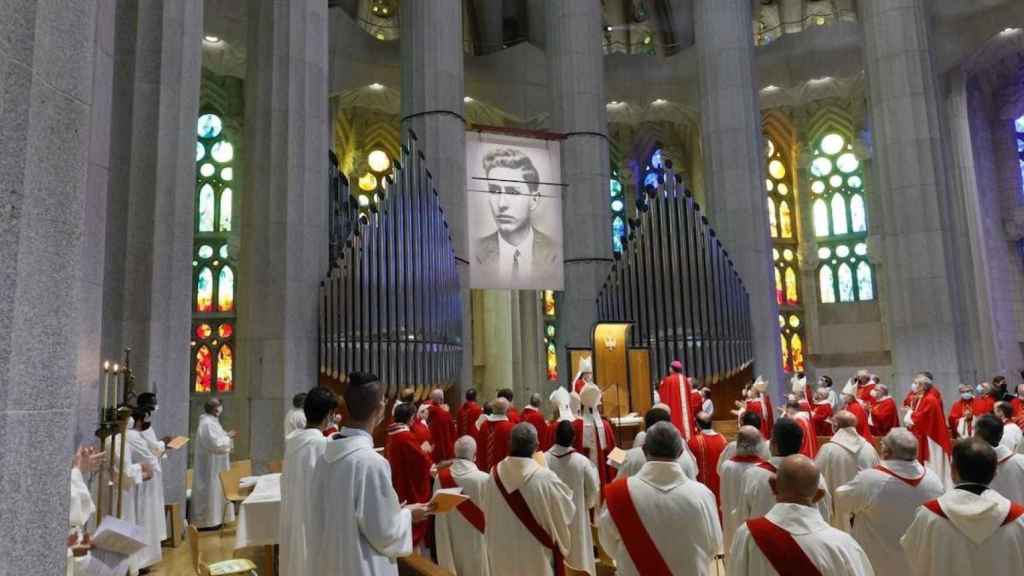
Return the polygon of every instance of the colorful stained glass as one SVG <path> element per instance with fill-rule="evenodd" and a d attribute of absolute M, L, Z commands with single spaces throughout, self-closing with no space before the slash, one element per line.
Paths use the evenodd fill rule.
<path fill-rule="evenodd" d="M 845 142 L 842 136 L 835 133 L 831 133 L 822 138 L 821 145 L 821 149 L 825 154 L 833 156 L 839 153 L 843 149 Z"/>
<path fill-rule="evenodd" d="M 811 169 L 812 176 L 823 177 L 829 175 L 832 170 L 832 162 L 828 158 L 822 157 L 818 157 L 812 162 Z"/>
<path fill-rule="evenodd" d="M 873 300 L 874 296 L 873 291 L 873 283 L 871 267 L 868 263 L 862 261 L 857 266 L 857 278 L 859 298 L 862 301 L 866 301 Z"/>
<path fill-rule="evenodd" d="M 842 258 L 846 258 L 849 254 L 849 250 L 848 246 L 844 245 L 837 246 L 835 251 L 837 257 Z"/>
<path fill-rule="evenodd" d="M 850 200 L 850 213 L 852 224 L 852 232 L 866 232 L 867 228 L 866 223 L 866 216 L 863 197 L 858 194 L 854 194 Z"/>
<path fill-rule="evenodd" d="M 617 199 L 611 202 L 611 209 L 615 212 L 621 212 L 624 208 L 624 204 L 622 200 Z"/>
<path fill-rule="evenodd" d="M 217 392 L 230 392 L 233 388 L 233 354 L 230 345 L 222 345 L 219 350 L 217 361 Z"/>
<path fill-rule="evenodd" d="M 786 299 L 786 303 L 795 305 L 799 303 L 799 298 L 797 288 L 797 282 L 796 275 L 792 267 L 787 267 L 785 273 Z"/>
<path fill-rule="evenodd" d="M 817 194 L 822 194 L 825 190 L 826 187 L 824 182 L 820 180 L 815 180 L 811 185 L 812 193 Z"/>
<path fill-rule="evenodd" d="M 233 325 L 230 323 L 222 323 L 218 328 L 218 336 L 222 339 L 226 339 L 230 338 L 233 334 Z"/>
<path fill-rule="evenodd" d="M 793 334 L 790 341 L 790 353 L 792 360 L 794 372 L 804 371 L 804 362 L 802 346 L 802 340 L 799 334 Z"/>
<path fill-rule="evenodd" d="M 622 192 L 622 186 L 620 181 L 615 179 L 610 179 L 610 194 L 612 197 L 620 195 Z"/>
<path fill-rule="evenodd" d="M 234 275 L 230 266 L 223 266 L 219 272 L 218 283 L 218 311 L 225 312 L 231 312 L 234 308 Z"/>
<path fill-rule="evenodd" d="M 829 179 L 829 185 L 834 188 L 839 188 L 843 185 L 843 180 L 842 176 L 835 174 L 837 175 L 832 175 Z"/>
<path fill-rule="evenodd" d="M 789 195 L 788 194 L 788 186 L 784 183 L 779 183 L 777 189 L 778 193 L 783 196 Z"/>
<path fill-rule="evenodd" d="M 658 174 L 655 172 L 650 172 L 645 176 L 644 183 L 644 187 L 648 186 L 652 187 L 657 188 L 659 184 Z"/>
<path fill-rule="evenodd" d="M 844 174 L 849 174 L 855 171 L 859 166 L 859 162 L 857 158 L 853 153 L 847 152 L 838 157 L 836 164 L 837 168 Z"/>
<path fill-rule="evenodd" d="M 785 293 L 782 279 L 782 275 L 779 268 L 775 266 L 774 272 L 775 280 L 776 298 L 778 304 L 782 304 L 784 300 L 784 293 Z"/>
<path fill-rule="evenodd" d="M 820 237 L 827 237 L 829 234 L 829 217 L 827 205 L 825 203 L 823 199 L 817 199 L 813 205 L 813 217 L 815 233 L 815 236 Z"/>
<path fill-rule="evenodd" d="M 221 192 L 220 205 L 219 224 L 218 229 L 222 232 L 231 231 L 232 203 L 232 192 L 231 188 L 226 188 Z"/>
<path fill-rule="evenodd" d="M 864 243 L 857 243 L 854 248 L 854 252 L 859 256 L 865 256 L 867 253 L 867 245 Z"/>
<path fill-rule="evenodd" d="M 773 239 L 778 237 L 778 228 L 777 219 L 774 200 L 770 196 L 767 200 L 770 235 Z"/>
<path fill-rule="evenodd" d="M 208 139 L 217 137 L 221 133 L 223 125 L 222 121 L 219 116 L 212 114 L 204 114 L 199 117 L 197 124 L 197 135 L 201 138 Z"/>
<path fill-rule="evenodd" d="M 782 201 L 779 206 L 779 215 L 781 235 L 784 238 L 793 238 L 792 223 L 792 219 L 789 205 L 787 201 Z"/>
<path fill-rule="evenodd" d="M 204 184 L 201 188 L 199 194 L 198 219 L 198 232 L 214 232 L 215 207 L 214 190 L 210 184 Z"/>
<path fill-rule="evenodd" d="M 203 163 L 200 168 L 200 174 L 204 177 L 209 177 L 213 175 L 215 171 L 213 164 L 209 163 Z"/>
<path fill-rule="evenodd" d="M 861 177 L 857 176 L 850 176 L 847 181 L 849 186 L 854 189 L 860 189 L 862 185 L 862 181 Z"/>
<path fill-rule="evenodd" d="M 780 180 L 786 176 L 786 170 L 784 165 L 780 160 L 774 159 L 769 162 L 768 170 L 771 177 L 777 180 Z"/>
<path fill-rule="evenodd" d="M 822 247 L 818 249 L 818 255 L 819 259 L 827 259 L 831 257 L 831 249 L 827 247 Z"/>
<path fill-rule="evenodd" d="M 855 301 L 852 270 L 848 264 L 842 262 L 838 269 L 838 274 L 839 296 L 840 302 L 851 302 Z"/>
<path fill-rule="evenodd" d="M 651 155 L 650 160 L 650 164 L 652 168 L 658 169 L 662 169 L 664 166 L 662 151 L 661 149 L 656 149 Z"/>
<path fill-rule="evenodd" d="M 823 265 L 819 271 L 819 286 L 821 294 L 821 302 L 826 303 L 832 303 L 836 302 L 835 293 L 833 271 L 829 265 Z"/>
<path fill-rule="evenodd" d="M 222 164 L 229 162 L 233 159 L 234 155 L 233 145 L 231 143 L 224 141 L 219 141 L 214 144 L 211 149 L 211 157 L 217 162 Z"/>
<path fill-rule="evenodd" d="M 554 291 L 548 290 L 544 292 L 544 314 L 547 316 L 553 316 L 556 314 L 556 310 L 555 295 Z"/>
<path fill-rule="evenodd" d="M 771 193 L 774 189 L 774 181 L 770 179 L 766 179 L 766 190 Z"/>
<path fill-rule="evenodd" d="M 212 329 L 210 325 L 205 323 L 203 323 L 196 326 L 195 331 L 195 335 L 197 339 L 202 340 L 209 338 L 212 333 Z"/>
<path fill-rule="evenodd" d="M 789 316 L 789 325 L 793 328 L 797 328 L 800 326 L 801 322 L 799 316 L 798 316 L 794 314 Z"/>
<path fill-rule="evenodd" d="M 196 351 L 194 374 L 194 391 L 199 393 L 210 392 L 212 387 L 212 374 L 213 368 L 212 363 L 212 356 L 210 350 L 207 346 L 203 345 Z"/>
<path fill-rule="evenodd" d="M 197 274 L 196 287 L 196 299 L 195 312 L 211 312 L 213 309 L 213 276 L 210 268 L 205 267 Z"/>
<path fill-rule="evenodd" d="M 788 347 L 788 343 L 785 336 L 780 334 L 780 341 L 782 356 L 782 362 L 784 369 L 788 372 L 792 372 L 792 367 L 790 363 L 790 356 Z"/>
<path fill-rule="evenodd" d="M 837 236 L 848 233 L 846 210 L 846 204 L 845 199 L 841 194 L 837 194 L 832 197 L 831 204 L 832 228 L 832 233 Z"/>

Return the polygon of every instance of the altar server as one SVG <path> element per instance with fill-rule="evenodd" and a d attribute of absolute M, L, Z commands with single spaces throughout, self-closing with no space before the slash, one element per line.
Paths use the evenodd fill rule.
<path fill-rule="evenodd" d="M 301 576 L 309 573 L 311 551 L 307 542 L 307 519 L 305 502 L 311 491 L 314 470 L 318 459 L 324 452 L 328 440 L 321 432 L 327 427 L 333 425 L 333 417 L 338 405 L 336 395 L 326 387 L 316 387 L 303 397 L 303 414 L 306 427 L 289 435 L 286 440 L 282 475 L 280 480 L 281 498 L 279 521 L 280 571 L 281 576 Z"/>
<path fill-rule="evenodd" d="M 464 435 L 455 441 L 454 452 L 455 457 L 450 466 L 439 468 L 434 484 L 434 491 L 452 488 L 461 488 L 464 495 L 471 499 L 462 503 L 452 512 L 435 516 L 435 544 L 439 565 L 458 576 L 489 576 L 489 563 L 485 537 L 486 521 L 482 508 L 483 489 L 489 478 L 488 474 L 479 470 L 475 464 L 476 442 L 470 435 Z"/>
<path fill-rule="evenodd" d="M 691 379 L 685 375 L 682 363 L 675 359 L 671 364 L 669 374 L 662 378 L 659 384 L 655 400 L 668 406 L 672 415 L 672 422 L 683 437 L 686 442 L 693 436 L 696 431 L 695 416 L 701 409 L 703 402 L 703 398 L 699 392 L 695 390 Z"/>
<path fill-rule="evenodd" d="M 139 569 L 149 568 L 162 560 L 161 542 L 166 538 L 166 523 L 164 505 L 163 481 L 159 456 L 152 452 L 146 439 L 138 429 L 140 425 L 135 422 L 135 417 L 144 422 L 147 416 L 146 410 L 135 407 L 127 432 L 128 446 L 133 462 L 144 466 L 149 472 L 149 478 L 135 486 L 135 522 L 143 529 L 145 546 L 135 554 L 136 564 Z"/>
<path fill-rule="evenodd" d="M 1020 452 L 1024 451 L 1024 432 L 1014 420 L 1015 413 L 1010 402 L 1000 401 L 994 405 L 993 414 L 1003 422 L 1004 426 L 1004 432 L 1000 444 L 1006 447 L 1012 451 Z"/>
<path fill-rule="evenodd" d="M 1014 453 L 1006 446 L 1000 443 L 1004 433 L 1004 423 L 993 414 L 986 414 L 977 419 L 975 427 L 975 436 L 980 437 L 991 445 L 995 451 L 997 460 L 997 472 L 995 478 L 990 482 L 989 487 L 1003 496 L 1015 502 L 1024 503 L 1024 455 Z"/>
<path fill-rule="evenodd" d="M 879 458 L 876 449 L 856 432 L 856 419 L 849 411 L 840 411 L 835 418 L 837 429 L 831 440 L 822 447 L 816 460 L 817 467 L 831 494 L 840 486 L 853 479 L 859 472 L 873 467 L 878 464 Z M 835 527 L 844 528 L 842 520 L 833 514 L 832 523 Z"/>
<path fill-rule="evenodd" d="M 636 474 L 640 471 L 647 460 L 642 448 L 645 435 L 644 431 L 635 438 L 633 447 L 626 451 L 625 459 L 617 468 L 619 476 L 631 476 Z M 698 471 L 696 461 L 685 445 L 677 460 L 684 474 L 691 479 L 696 479 Z M 645 430 L 659 422 L 671 422 L 671 416 L 669 411 L 659 405 L 648 410 L 644 417 Z"/>
<path fill-rule="evenodd" d="M 390 467 L 386 459 L 374 450 L 372 432 L 383 419 L 386 411 L 382 387 L 377 376 L 365 373 L 350 374 L 343 398 L 349 415 L 343 428 L 329 440 L 323 455 L 318 458 L 310 490 L 306 498 L 307 538 L 308 549 L 312 551 L 308 574 L 328 576 L 354 575 L 369 576 L 398 576 L 397 558 L 412 554 L 412 525 L 426 520 L 431 505 L 413 504 L 401 506 L 392 485 Z"/>
<path fill-rule="evenodd" d="M 729 551 L 735 531 L 743 520 L 742 516 L 737 510 L 741 501 L 743 486 L 743 476 L 748 469 L 765 461 L 769 456 L 762 457 L 761 452 L 765 444 L 758 428 L 751 425 L 744 425 L 739 429 L 735 443 L 735 454 L 718 466 L 720 481 L 721 510 L 723 529 L 724 551 Z"/>
<path fill-rule="evenodd" d="M 909 576 L 1011 575 L 1019 573 L 1024 564 L 1024 506 L 1009 500 L 988 487 L 997 471 L 996 451 L 983 440 L 977 437 L 959 440 L 952 449 L 952 472 L 955 488 L 936 499 L 928 501 L 918 509 L 914 520 L 901 540 L 910 567 Z"/>
<path fill-rule="evenodd" d="M 849 535 L 829 526 L 819 513 L 817 505 L 824 497 L 819 474 L 812 460 L 798 454 L 782 459 L 778 465 L 778 475 L 769 481 L 778 501 L 765 516 L 748 519 L 737 531 L 727 566 L 729 576 L 773 576 L 777 574 L 808 576 L 873 576 L 874 572 L 867 556 L 859 544 Z"/>
<path fill-rule="evenodd" d="M 305 392 L 293 395 L 291 408 L 287 411 L 284 422 L 283 428 L 285 437 L 296 431 L 304 430 L 307 423 L 303 408 L 305 399 L 307 394 Z"/>
<path fill-rule="evenodd" d="M 434 462 L 442 462 L 453 458 L 455 436 L 457 432 L 455 423 L 444 400 L 444 391 L 435 388 L 431 391 L 429 400 L 426 404 L 427 422 L 432 440 L 432 449 L 431 456 Z"/>
<path fill-rule="evenodd" d="M 676 462 L 683 447 L 682 439 L 674 425 L 668 422 L 660 422 L 651 427 L 645 436 L 643 448 L 647 461 L 639 473 L 631 477 L 618 479 L 606 488 L 606 501 L 598 520 L 599 535 L 603 548 L 615 558 L 616 572 L 619 576 L 690 575 L 710 575 L 710 566 L 722 543 L 722 535 L 714 495 L 707 487 L 686 477 Z"/>
<path fill-rule="evenodd" d="M 565 559 L 566 565 L 574 569 L 595 576 L 596 572 L 593 541 L 589 511 L 597 505 L 599 498 L 599 484 L 596 469 L 587 458 L 578 453 L 572 447 L 576 436 L 570 421 L 559 421 L 555 431 L 555 443 L 545 454 L 545 460 L 548 468 L 554 472 L 572 490 L 575 512 L 571 527 L 572 539 L 569 553 Z"/>
<path fill-rule="evenodd" d="M 491 576 L 552 576 L 563 574 L 565 556 L 569 553 L 573 536 L 571 527 L 575 512 L 572 490 L 552 471 L 539 465 L 532 457 L 538 446 L 536 431 L 532 425 L 521 423 L 513 428 L 509 440 L 509 455 L 496 465 L 483 491 L 484 515 L 487 520 L 486 539 Z"/>
<path fill-rule="evenodd" d="M 387 459 L 391 467 L 392 484 L 400 501 L 407 503 L 428 503 L 431 498 L 431 459 L 409 428 L 409 424 L 413 417 L 413 404 L 403 404 L 393 412 L 394 423 L 389 427 L 386 448 Z M 426 535 L 428 524 L 422 523 L 413 527 L 413 545 L 419 547 Z"/>
<path fill-rule="evenodd" d="M 198 528 L 215 527 L 234 520 L 235 514 L 233 506 L 227 506 L 219 478 L 219 473 L 230 468 L 230 454 L 233 448 L 233 440 L 238 434 L 234 431 L 225 431 L 218 419 L 223 409 L 219 398 L 211 398 L 204 405 L 204 414 L 200 415 L 194 445 L 194 467 L 191 503 L 191 523 Z"/>
<path fill-rule="evenodd" d="M 879 576 L 905 576 L 911 571 L 899 541 L 913 520 L 919 506 L 945 492 L 942 483 L 935 474 L 916 461 L 918 445 L 916 437 L 904 428 L 893 428 L 881 441 L 882 460 L 879 465 L 859 472 L 853 480 L 837 488 L 833 495 L 836 516 L 843 518 L 843 529 L 851 533 L 861 545 Z M 855 518 L 851 528 L 849 518 Z"/>
<path fill-rule="evenodd" d="M 952 445 L 944 414 L 941 397 L 935 388 L 932 379 L 926 374 L 920 373 L 914 377 L 914 383 L 919 391 L 919 397 L 913 410 L 907 413 L 905 420 L 908 426 L 918 439 L 919 445 L 918 460 L 934 472 L 943 482 L 948 490 L 952 485 L 950 466 L 950 456 Z"/>

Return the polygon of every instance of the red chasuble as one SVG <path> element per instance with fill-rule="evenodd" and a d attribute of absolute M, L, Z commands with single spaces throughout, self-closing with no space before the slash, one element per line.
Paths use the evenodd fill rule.
<path fill-rule="evenodd" d="M 716 502 L 720 506 L 720 479 L 717 465 L 719 458 L 726 446 L 726 439 L 720 434 L 710 434 L 698 433 L 687 443 L 695 458 L 698 469 L 697 480 L 709 488 L 715 494 Z M 721 518 L 721 510 L 719 512 Z"/>
<path fill-rule="evenodd" d="M 702 396 L 697 392 L 693 391 L 691 379 L 679 373 L 675 373 L 667 375 L 660 381 L 658 391 L 660 402 L 669 406 L 673 425 L 678 429 L 684 440 L 689 440 L 696 432 L 696 414 L 700 411 L 703 401 Z M 684 398 L 688 400 L 684 404 Z"/>
<path fill-rule="evenodd" d="M 746 525 L 755 543 L 772 566 L 780 575 L 789 576 L 822 576 L 821 572 L 813 563 L 789 532 L 771 522 L 766 518 L 762 517 L 747 520 Z"/>
<path fill-rule="evenodd" d="M 605 435 L 604 449 L 596 458 L 600 482 L 602 487 L 611 482 L 615 476 L 615 469 L 607 464 L 608 455 L 615 446 L 615 440 L 613 430 L 610 424 L 606 419 L 602 419 Z M 584 423 L 583 419 L 576 419 L 572 424 L 575 432 L 574 449 L 581 454 L 589 458 L 591 451 L 583 446 L 583 433 Z"/>
<path fill-rule="evenodd" d="M 869 426 L 867 412 L 860 403 L 855 400 L 848 403 L 845 409 L 853 414 L 857 420 L 856 430 L 861 437 L 870 443 L 873 443 L 874 439 Z"/>
<path fill-rule="evenodd" d="M 540 450 L 545 451 L 550 447 L 553 441 L 549 436 L 548 431 L 548 424 L 541 412 L 532 406 L 527 406 L 523 411 L 521 417 L 523 421 L 532 424 L 537 432 Z"/>
<path fill-rule="evenodd" d="M 638 572 L 646 576 L 672 576 L 672 572 L 657 547 L 640 518 L 629 492 L 627 478 L 620 478 L 605 488 L 605 495 L 608 511 L 615 524 L 625 548 Z"/>
<path fill-rule="evenodd" d="M 413 434 L 420 442 L 421 444 L 424 442 L 433 443 L 433 441 L 430 430 L 426 423 L 417 416 L 414 416 L 409 426 L 410 430 Z"/>
<path fill-rule="evenodd" d="M 912 431 L 918 439 L 919 443 L 918 460 L 922 463 L 926 463 L 930 457 L 929 444 L 926 440 L 930 439 L 939 445 L 947 455 L 951 454 L 951 440 L 944 416 L 940 397 L 933 387 L 926 392 L 918 403 L 917 407 L 912 416 L 913 424 Z"/>
<path fill-rule="evenodd" d="M 508 455 L 508 445 L 510 434 L 514 424 L 507 420 L 500 420 L 496 421 L 486 420 L 482 423 L 479 433 L 477 455 L 478 469 L 488 471 Z"/>
<path fill-rule="evenodd" d="M 430 402 L 428 410 L 428 425 L 433 442 L 433 451 L 431 455 L 435 462 L 440 462 L 454 458 L 454 444 L 456 431 L 454 421 L 449 411 L 439 405 Z"/>
<path fill-rule="evenodd" d="M 486 525 L 483 511 L 475 504 L 470 500 L 465 500 L 455 508 L 463 517 L 468 522 L 476 528 L 480 533 L 484 533 Z M 450 468 L 446 467 L 438 470 L 438 477 L 441 487 L 449 489 L 459 487 L 453 476 Z"/>
<path fill-rule="evenodd" d="M 458 436 L 468 435 L 476 439 L 479 431 L 476 427 L 476 422 L 482 413 L 482 407 L 474 401 L 468 401 L 463 403 L 459 410 L 457 418 L 457 430 Z"/>
<path fill-rule="evenodd" d="M 833 427 L 827 420 L 831 418 L 833 414 L 833 409 L 831 403 L 826 401 L 826 402 L 815 404 L 811 417 L 815 432 L 817 436 L 831 436 L 833 433 Z"/>
<path fill-rule="evenodd" d="M 745 409 L 748 411 L 754 411 L 762 415 L 761 432 L 765 440 L 770 440 L 772 431 L 774 424 L 774 412 L 770 398 L 767 394 L 761 394 L 758 399 L 746 401 Z"/>
<path fill-rule="evenodd" d="M 427 503 L 431 498 L 431 480 L 430 471 L 432 463 L 430 456 L 420 449 L 421 443 L 406 425 L 393 426 L 388 435 L 386 450 L 392 473 L 392 483 L 400 502 L 411 503 Z M 423 522 L 413 525 L 413 536 L 414 544 L 419 543 L 425 536 L 429 523 Z"/>
<path fill-rule="evenodd" d="M 874 403 L 870 409 L 872 423 L 870 429 L 872 434 L 877 437 L 883 437 L 893 428 L 899 426 L 899 415 L 895 401 L 889 396 Z"/>

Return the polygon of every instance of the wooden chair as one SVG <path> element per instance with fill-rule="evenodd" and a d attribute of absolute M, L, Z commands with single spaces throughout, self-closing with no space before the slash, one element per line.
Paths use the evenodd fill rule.
<path fill-rule="evenodd" d="M 269 473 L 282 473 L 283 469 L 283 460 L 277 460 L 269 463 L 268 466 Z"/>
<path fill-rule="evenodd" d="M 225 510 L 230 506 L 234 506 L 241 503 L 247 497 L 242 492 L 240 486 L 240 480 L 244 477 L 252 474 L 244 474 L 245 469 L 232 467 L 219 473 L 219 478 L 223 494 L 225 498 Z M 222 536 L 225 525 L 223 523 L 220 531 Z"/>
<path fill-rule="evenodd" d="M 239 460 L 231 462 L 231 469 L 241 471 L 240 478 L 245 477 L 252 476 L 252 461 L 248 459 L 244 460 Z"/>
<path fill-rule="evenodd" d="M 195 526 L 189 525 L 187 530 L 190 552 L 194 573 L 199 576 L 221 576 L 244 575 L 257 575 L 256 567 L 249 559 L 235 559 L 217 562 L 210 564 L 203 562 L 200 551 L 200 534 Z"/>

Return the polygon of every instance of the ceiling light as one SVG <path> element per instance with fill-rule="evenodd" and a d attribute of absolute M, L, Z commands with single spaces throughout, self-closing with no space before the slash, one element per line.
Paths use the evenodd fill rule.
<path fill-rule="evenodd" d="M 222 39 L 218 36 L 214 35 L 204 35 L 204 42 L 211 44 L 218 44 L 222 43 Z"/>
<path fill-rule="evenodd" d="M 381 84 L 376 82 L 369 85 L 367 87 L 373 90 L 381 90 L 385 87 Z"/>

